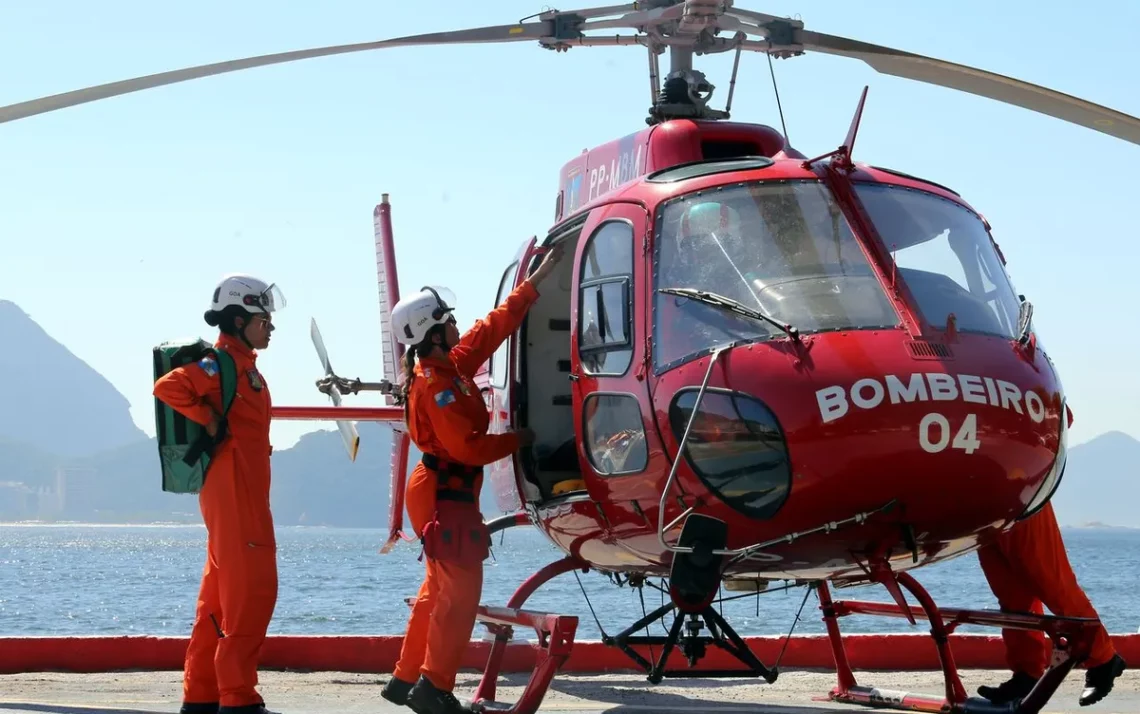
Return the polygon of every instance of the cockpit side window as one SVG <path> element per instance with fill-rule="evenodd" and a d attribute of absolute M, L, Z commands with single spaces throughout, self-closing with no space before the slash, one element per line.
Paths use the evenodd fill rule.
<path fill-rule="evenodd" d="M 950 313 L 954 315 L 956 330 L 1011 337 L 1016 335 L 1020 303 L 982 220 L 967 208 L 951 200 L 921 190 L 882 184 L 856 183 L 855 191 L 897 266 L 899 279 L 907 285 L 923 317 L 933 327 L 945 330 Z"/>
<path fill-rule="evenodd" d="M 579 288 L 578 352 L 584 369 L 588 374 L 618 376 L 623 375 L 631 364 L 633 352 L 632 325 L 632 295 L 634 232 L 631 224 L 622 220 L 610 220 L 601 224 L 591 237 L 582 258 Z"/>
<path fill-rule="evenodd" d="M 764 340 L 785 335 L 780 328 L 690 296 L 660 292 L 664 289 L 689 288 L 712 294 L 794 326 L 803 334 L 840 330 L 893 328 L 900 320 L 834 198 L 819 181 L 805 180 L 758 182 L 703 191 L 675 198 L 657 210 L 654 247 L 654 360 L 657 371 L 665 370 L 729 342 Z"/>

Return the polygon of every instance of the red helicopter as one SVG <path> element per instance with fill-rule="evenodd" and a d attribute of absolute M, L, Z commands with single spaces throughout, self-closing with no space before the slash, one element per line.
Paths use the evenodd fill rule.
<path fill-rule="evenodd" d="M 648 50 L 652 100 L 646 128 L 578 155 L 561 169 L 552 229 L 525 242 L 499 278 L 499 302 L 534 269 L 545 250 L 564 243 L 568 255 L 521 327 L 478 376 L 496 431 L 529 427 L 538 434 L 534 447 L 489 467 L 489 480 L 505 515 L 492 521 L 492 531 L 531 524 L 566 554 L 525 581 L 505 607 L 482 607 L 479 618 L 498 634 L 474 701 L 485 710 L 497 709 L 495 683 L 512 626 L 534 627 L 545 652 L 512 712 L 535 712 L 554 674 L 571 650 L 577 619 L 520 609 L 543 582 L 571 570 L 594 569 L 637 588 L 661 577 L 670 602 L 608 640 L 646 670 L 652 683 L 671 676 L 757 676 L 774 683 L 779 669 L 762 664 L 712 605 L 721 588 L 763 591 L 768 581 L 790 580 L 816 590 L 833 649 L 839 682 L 829 696 L 846 702 L 929 711 L 994 711 L 997 707 L 964 693 L 946 636 L 963 623 L 1042 630 L 1061 655 L 1027 698 L 1003 711 L 1037 712 L 1088 650 L 1089 620 L 939 608 L 908 571 L 967 553 L 1048 503 L 1063 474 L 1071 415 L 1059 377 L 1033 327 L 1031 302 L 1015 291 L 986 219 L 950 188 L 894 170 L 853 163 L 852 152 L 868 90 L 864 88 L 844 143 L 824 156 L 804 157 L 772 126 L 728 121 L 733 89 L 723 111 L 708 106 L 715 87 L 691 65 L 694 55 L 735 52 L 731 88 L 744 49 L 783 59 L 812 51 L 860 59 L 878 71 L 990 97 L 1140 144 L 1140 119 L 1047 89 L 965 66 L 804 29 L 802 22 L 733 7 L 732 0 L 644 0 L 635 4 L 539 14 L 530 22 L 261 56 L 152 75 L 0 108 L 0 122 L 188 79 L 313 57 L 407 45 L 529 41 L 558 52 L 581 46 L 640 45 Z M 857 684 L 845 655 L 837 617 L 858 613 L 916 619 L 903 590 L 911 592 L 934 637 L 947 683 L 942 697 L 893 692 Z M 388 421 L 395 432 L 387 551 L 401 540 L 409 448 L 400 408 L 341 407 L 341 395 L 369 389 L 391 394 L 392 383 L 342 379 L 333 372 L 314 321 L 312 336 L 327 374 L 317 385 L 333 399 L 333 407 L 276 407 L 274 418 L 336 420 L 353 459 L 360 443 L 352 420 Z M 402 349 L 388 329 L 388 313 L 400 296 L 387 194 L 374 212 L 386 376 L 395 376 Z M 712 645 L 728 650 L 745 668 L 667 670 L 669 654 L 679 647 L 692 668 Z M 829 589 L 871 582 L 883 584 L 895 602 L 834 601 Z M 674 616 L 666 637 L 634 636 L 647 624 Z M 661 83 L 657 58 L 667 50 L 672 64 Z M 641 654 L 649 644 L 663 647 L 655 662 Z"/>

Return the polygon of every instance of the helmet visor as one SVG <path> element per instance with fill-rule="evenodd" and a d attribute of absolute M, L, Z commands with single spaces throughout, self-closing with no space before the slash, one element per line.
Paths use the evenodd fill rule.
<path fill-rule="evenodd" d="M 441 286 L 425 286 L 421 289 L 429 292 L 436 298 L 437 306 L 432 315 L 433 319 L 440 320 L 455 309 L 456 302 L 456 298 L 453 292 L 448 288 Z"/>
<path fill-rule="evenodd" d="M 244 301 L 248 304 L 252 304 L 268 313 L 279 311 L 285 307 L 286 301 L 282 291 L 273 283 L 264 291 L 258 295 L 247 295 Z"/>

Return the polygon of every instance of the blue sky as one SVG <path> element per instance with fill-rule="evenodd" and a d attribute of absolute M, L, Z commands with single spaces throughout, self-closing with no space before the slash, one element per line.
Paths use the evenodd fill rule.
<path fill-rule="evenodd" d="M 309 318 L 316 316 L 339 374 L 378 379 L 380 338 L 371 213 L 382 192 L 391 193 L 401 285 L 446 284 L 458 294 L 463 325 L 491 308 L 500 272 L 525 239 L 550 227 L 560 165 L 583 150 L 643 127 L 649 100 L 645 52 L 639 48 L 578 48 L 560 55 L 529 44 L 393 49 L 262 68 L 133 94 L 0 126 L 0 297 L 15 301 L 57 339 L 107 377 L 130 400 L 136 424 L 153 434 L 150 348 L 165 338 L 212 334 L 201 318 L 216 280 L 226 271 L 248 271 L 280 284 L 289 301 L 273 343 L 260 362 L 278 404 L 326 404 L 312 384 L 321 372 L 308 335 Z M 822 153 L 841 143 L 863 85 L 871 85 L 855 158 L 913 173 L 953 187 L 990 219 L 1017 288 L 1035 302 L 1035 323 L 1060 370 L 1075 414 L 1074 443 L 1117 429 L 1140 438 L 1140 377 L 1134 372 L 1140 339 L 1134 325 L 1139 147 L 1064 122 L 974 96 L 878 74 L 858 61 L 815 55 L 775 63 L 791 140 L 806 155 Z M 514 21 L 545 9 L 542 3 L 509 1 L 271 3 L 266 0 L 177 4 L 130 1 L 98 4 L 41 0 L 0 6 L 0 104 L 180 67 L 273 52 Z M 1078 7 L 1046 2 L 884 2 L 738 2 L 739 7 L 802 18 L 812 29 L 968 64 L 1047 86 L 1140 116 L 1140 52 L 1133 31 L 1140 23 L 1140 3 L 1089 0 Z M 780 126 L 766 62 L 762 55 L 745 55 L 738 78 L 732 118 Z M 714 104 L 724 106 L 731 56 L 697 60 L 717 88 Z M 273 425 L 274 444 L 281 449 L 323 423 L 287 422 Z M 380 403 L 360 395 L 349 403 Z"/>

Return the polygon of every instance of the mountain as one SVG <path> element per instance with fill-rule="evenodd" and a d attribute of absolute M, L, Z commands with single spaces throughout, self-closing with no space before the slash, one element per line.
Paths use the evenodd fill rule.
<path fill-rule="evenodd" d="M 0 436 L 0 482 L 22 482 L 30 480 L 37 483 L 49 484 L 53 482 L 58 464 L 59 458 L 30 444 L 11 440 Z"/>
<path fill-rule="evenodd" d="M 155 439 L 149 439 L 88 457 L 65 459 L 52 457 L 25 445 L 0 442 L 0 516 L 0 520 L 42 519 L 115 523 L 166 521 L 201 522 L 196 495 L 172 494 L 161 491 L 159 464 Z M 339 527 L 383 528 L 387 526 L 392 434 L 388 426 L 366 422 L 358 424 L 361 442 L 356 461 L 350 462 L 338 432 L 320 430 L 305 435 L 292 448 L 276 451 L 271 458 L 272 477 L 271 504 L 277 526 L 305 525 Z M 498 514 L 490 488 L 484 488 L 482 503 L 486 515 Z M 420 456 L 414 446 L 409 452 L 409 472 Z M 9 502 L 17 492 L 23 493 L 19 509 Z M 4 482 L 22 481 L 22 490 Z"/>
<path fill-rule="evenodd" d="M 16 304 L 0 299 L 0 340 L 7 348 L 0 355 L 0 475 L 0 520 L 26 519 L 137 522 L 180 520 L 200 522 L 196 496 L 162 493 L 156 443 L 134 424 L 127 399 L 105 378 L 52 337 Z M 359 425 L 362 441 L 356 463 L 350 462 L 336 431 L 317 431 L 306 435 L 292 448 L 276 452 L 272 458 L 274 484 L 271 498 L 277 520 L 282 524 L 380 527 L 387 523 L 391 431 L 385 426 L 368 423 Z"/>
<path fill-rule="evenodd" d="M 1114 431 L 1103 434 L 1070 450 L 1067 467 L 1053 500 L 1058 520 L 1062 525 L 1081 526 L 1086 525 L 1140 527 L 1140 512 L 1137 508 L 1140 496 L 1140 442 L 1126 434 Z"/>
<path fill-rule="evenodd" d="M 48 453 L 66 457 L 90 455 L 102 449 L 118 447 L 145 440 L 147 436 L 131 419 L 129 402 L 101 375 L 49 335 L 14 303 L 0 299 L 0 342 L 5 346 L 0 355 L 0 439 L 26 444 Z"/>
<path fill-rule="evenodd" d="M 318 431 L 304 435 L 293 448 L 275 451 L 271 459 L 272 477 L 271 502 L 276 523 L 280 525 L 320 525 L 344 527 L 381 527 L 387 523 L 391 431 L 387 426 L 362 422 L 358 427 L 362 439 L 356 462 L 349 461 L 338 432 Z M 162 492 L 157 447 L 153 438 L 143 442 L 65 463 L 69 468 L 64 516 L 70 520 L 107 521 L 166 520 L 176 516 L 181 520 L 200 521 L 197 496 Z"/>

